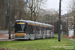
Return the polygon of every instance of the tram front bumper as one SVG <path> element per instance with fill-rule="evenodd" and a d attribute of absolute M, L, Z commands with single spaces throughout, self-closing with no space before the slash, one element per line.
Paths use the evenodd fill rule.
<path fill-rule="evenodd" d="M 25 36 L 15 36 L 15 39 L 30 39 Z"/>
<path fill-rule="evenodd" d="M 25 39 L 25 37 L 23 36 L 15 36 L 15 39 Z"/>

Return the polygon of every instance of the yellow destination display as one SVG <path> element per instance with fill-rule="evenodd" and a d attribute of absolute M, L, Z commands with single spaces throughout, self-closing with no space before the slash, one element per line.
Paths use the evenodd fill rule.
<path fill-rule="evenodd" d="M 16 22 L 18 23 L 16 24 L 26 24 L 24 23 Z"/>

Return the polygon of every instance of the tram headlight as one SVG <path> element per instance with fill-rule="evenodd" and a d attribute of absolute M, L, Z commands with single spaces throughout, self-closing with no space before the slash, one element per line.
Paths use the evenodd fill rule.
<path fill-rule="evenodd" d="M 25 35 L 26 37 L 26 34 Z"/>

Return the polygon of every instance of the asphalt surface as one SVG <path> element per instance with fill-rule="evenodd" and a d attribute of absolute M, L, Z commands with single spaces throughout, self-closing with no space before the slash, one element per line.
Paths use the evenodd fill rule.
<path fill-rule="evenodd" d="M 1 34 L 0 37 L 0 41 L 11 41 L 16 39 L 10 39 L 9 38 L 9 34 Z M 13 37 L 13 34 L 11 34 L 11 38 Z"/>
<path fill-rule="evenodd" d="M 0 41 L 12 41 L 16 39 L 14 39 L 0 39 Z"/>

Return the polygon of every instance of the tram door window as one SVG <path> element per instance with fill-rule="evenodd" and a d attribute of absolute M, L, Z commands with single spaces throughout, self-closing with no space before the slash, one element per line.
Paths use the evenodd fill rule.
<path fill-rule="evenodd" d="M 43 34 L 45 34 L 45 27 L 43 27 Z"/>
<path fill-rule="evenodd" d="M 44 34 L 44 27 L 41 27 L 41 33 Z"/>
<path fill-rule="evenodd" d="M 42 34 L 42 30 L 40 29 L 43 27 L 39 27 L 39 34 Z"/>
<path fill-rule="evenodd" d="M 45 31 L 45 27 L 43 27 L 43 34 L 45 34 L 44 31 Z"/>
<path fill-rule="evenodd" d="M 40 26 L 36 26 L 36 34 L 40 34 Z"/>
<path fill-rule="evenodd" d="M 46 31 L 46 27 L 44 27 L 44 34 L 48 33 Z"/>
<path fill-rule="evenodd" d="M 36 34 L 38 34 L 38 26 L 36 26 Z"/>
<path fill-rule="evenodd" d="M 47 26 L 45 29 L 47 35 Z"/>
<path fill-rule="evenodd" d="M 39 27 L 40 30 L 39 31 L 40 34 L 42 34 L 42 29 L 41 31 L 42 27 Z"/>
<path fill-rule="evenodd" d="M 28 25 L 27 34 L 30 34 L 31 32 L 31 25 Z"/>
<path fill-rule="evenodd" d="M 51 29 L 49 27 L 50 32 L 48 33 L 51 34 Z"/>
<path fill-rule="evenodd" d="M 32 31 L 34 35 L 36 31 L 36 28 L 35 30 L 36 26 L 32 26 Z"/>
<path fill-rule="evenodd" d="M 55 33 L 54 32 L 54 29 L 51 29 L 51 34 Z"/>
<path fill-rule="evenodd" d="M 51 33 L 51 29 L 49 28 L 47 28 L 48 35 L 49 34 Z"/>

